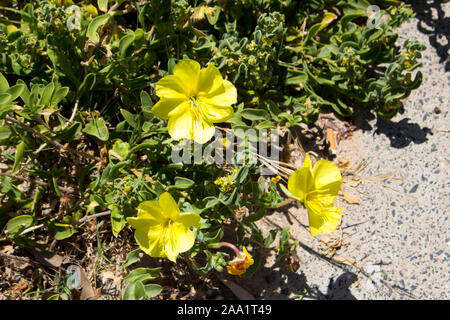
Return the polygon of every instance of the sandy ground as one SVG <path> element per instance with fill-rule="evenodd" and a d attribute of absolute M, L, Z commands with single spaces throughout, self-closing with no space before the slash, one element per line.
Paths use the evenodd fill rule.
<path fill-rule="evenodd" d="M 367 121 L 367 114 L 361 116 L 356 122 L 358 128 L 351 139 L 340 141 L 336 162 L 348 162 L 353 167 L 366 160 L 368 165 L 360 175 L 366 178 L 381 174 L 391 174 L 389 179 L 372 179 L 376 182 L 363 181 L 353 189 L 347 187 L 343 189 L 358 196 L 360 204 L 349 204 L 340 197 L 337 204 L 343 207 L 344 216 L 340 228 L 328 237 L 311 238 L 307 226 L 306 210 L 298 208 L 295 203 L 282 212 L 276 212 L 259 223 L 266 231 L 277 225 L 282 227 L 290 226 L 292 234 L 300 243 L 298 250 L 300 269 L 296 272 L 289 271 L 284 264 L 276 263 L 270 258 L 253 279 L 233 279 L 258 299 L 276 299 L 299 298 L 308 287 L 310 297 L 322 299 L 449 299 L 449 277 L 448 248 L 450 244 L 448 210 L 450 206 L 449 151 L 449 136 L 450 60 L 448 56 L 450 45 L 450 3 L 430 1 L 411 1 L 417 16 L 400 27 L 399 45 L 407 38 L 416 39 L 427 45 L 422 58 L 424 79 L 422 86 L 405 101 L 405 112 L 388 121 L 373 119 Z M 335 259 L 341 264 L 332 264 Z"/>

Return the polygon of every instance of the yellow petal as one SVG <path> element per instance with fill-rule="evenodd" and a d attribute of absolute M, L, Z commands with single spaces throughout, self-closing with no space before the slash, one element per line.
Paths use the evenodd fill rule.
<path fill-rule="evenodd" d="M 308 211 L 308 215 L 310 230 L 311 234 L 313 237 L 321 233 L 328 234 L 335 230 L 339 224 L 342 214 L 343 213 L 333 206 L 323 206 L 317 199 L 312 201 L 306 201 L 305 205 Z"/>
<path fill-rule="evenodd" d="M 180 214 L 180 211 L 177 204 L 169 192 L 165 192 L 160 195 L 159 200 L 158 202 L 163 211 L 163 215 L 168 218 L 172 220 L 176 220 Z"/>
<path fill-rule="evenodd" d="M 201 219 L 199 215 L 195 213 L 186 212 L 182 212 L 178 217 L 176 221 L 176 222 L 180 223 L 186 227 L 187 228 L 198 225 L 200 223 Z"/>
<path fill-rule="evenodd" d="M 193 246 L 195 241 L 195 237 L 194 233 L 190 230 L 186 228 L 180 223 L 174 223 L 170 225 L 168 232 L 168 238 L 165 243 L 165 251 L 169 260 L 175 262 L 178 254 L 189 250 Z"/>
<path fill-rule="evenodd" d="M 202 102 L 201 98 L 200 97 L 197 101 L 197 102 L 200 108 L 201 108 L 202 114 L 209 122 L 214 123 L 223 122 L 228 120 L 233 116 L 234 112 L 232 107 L 230 106 L 225 107 L 212 105 Z"/>
<path fill-rule="evenodd" d="M 216 91 L 222 87 L 223 83 L 223 79 L 221 73 L 214 65 L 210 64 L 205 68 L 200 70 L 199 80 L 198 85 L 198 96 L 209 94 L 207 93 Z"/>
<path fill-rule="evenodd" d="M 135 233 L 135 239 L 140 248 L 147 254 L 153 257 L 164 257 L 165 253 L 163 245 L 162 238 L 164 234 L 164 230 L 161 225 L 154 225 L 149 219 L 129 218 L 127 220 L 130 225 L 136 228 Z"/>
<path fill-rule="evenodd" d="M 188 100 L 190 92 L 190 88 L 187 88 L 185 83 L 182 82 L 180 78 L 174 75 L 167 75 L 158 81 L 155 86 L 155 91 L 157 96 L 162 99 L 169 99 Z"/>
<path fill-rule="evenodd" d="M 158 203 L 155 201 L 145 201 L 141 203 L 140 203 L 137 209 L 138 209 L 138 218 L 141 219 L 152 219 L 160 222 L 165 220 L 165 218 L 162 214 L 162 210 Z"/>
<path fill-rule="evenodd" d="M 314 186 L 313 183 L 313 179 L 310 167 L 304 167 L 297 170 L 291 174 L 288 180 L 288 190 L 296 197 L 302 199 L 304 202 L 308 193 L 312 191 Z"/>
<path fill-rule="evenodd" d="M 197 86 L 199 79 L 200 69 L 200 65 L 197 61 L 189 59 L 184 59 L 176 64 L 173 70 L 173 74 L 178 77 L 183 85 L 188 96 L 190 96 L 194 94 L 198 91 Z"/>
<path fill-rule="evenodd" d="M 169 117 L 169 113 L 187 101 L 186 99 L 168 99 L 162 98 L 153 106 L 152 111 L 155 116 L 162 119 L 167 120 Z"/>
<path fill-rule="evenodd" d="M 311 166 L 312 166 L 310 157 L 306 154 L 305 157 L 304 161 L 304 165 L 303 167 L 311 168 Z"/>
<path fill-rule="evenodd" d="M 220 106 L 230 106 L 237 102 L 237 91 L 235 87 L 232 83 L 227 80 L 224 80 L 222 85 L 217 90 L 211 91 L 206 94 L 199 95 L 199 98 L 206 103 L 215 105 Z"/>
<path fill-rule="evenodd" d="M 313 167 L 312 171 L 314 178 L 314 184 L 316 189 L 332 188 L 334 193 L 338 193 L 341 183 L 342 183 L 342 179 L 340 171 L 338 167 L 330 161 L 322 159 L 316 162 Z M 335 190 L 337 185 L 337 191 Z"/>
<path fill-rule="evenodd" d="M 174 115 L 175 109 L 169 116 L 168 127 L 168 131 L 170 135 L 173 139 L 177 140 L 184 139 L 182 138 L 193 140 L 201 144 L 202 144 L 208 141 L 214 136 L 215 128 L 211 123 L 209 123 L 202 118 L 198 110 L 190 108 L 192 109 L 188 109 L 183 112 L 178 112 Z"/>

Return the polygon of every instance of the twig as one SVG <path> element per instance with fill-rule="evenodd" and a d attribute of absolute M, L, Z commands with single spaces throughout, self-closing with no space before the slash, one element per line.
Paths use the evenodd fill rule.
<path fill-rule="evenodd" d="M 40 266 L 40 264 L 28 258 L 24 257 L 20 257 L 4 253 L 0 252 L 0 257 L 12 260 L 16 260 L 22 263 L 29 263 L 35 266 Z"/>
<path fill-rule="evenodd" d="M 101 212 L 96 214 L 90 215 L 88 215 L 79 220 L 78 221 L 76 224 L 81 224 L 88 220 L 92 218 L 95 218 L 108 215 L 111 213 L 111 210 L 107 210 L 109 211 Z"/>
<path fill-rule="evenodd" d="M 0 176 L 10 177 L 11 178 L 28 182 L 32 184 L 37 184 L 43 186 L 49 186 L 49 184 L 45 182 L 37 180 L 35 180 L 20 176 L 12 174 L 4 173 L 0 172 Z M 60 186 L 57 186 L 60 190 L 65 192 L 68 193 L 75 193 L 75 191 L 71 188 L 64 187 Z"/>
<path fill-rule="evenodd" d="M 46 142 L 51 144 L 61 149 L 61 151 L 67 151 L 71 153 L 76 154 L 80 156 L 89 158 L 96 161 L 101 161 L 101 159 L 90 154 L 85 152 L 76 150 L 71 148 L 67 146 L 64 146 L 58 142 L 42 134 L 33 128 L 15 119 L 8 116 L 6 116 L 5 121 L 15 124 L 21 127 L 27 131 L 33 134 Z"/>

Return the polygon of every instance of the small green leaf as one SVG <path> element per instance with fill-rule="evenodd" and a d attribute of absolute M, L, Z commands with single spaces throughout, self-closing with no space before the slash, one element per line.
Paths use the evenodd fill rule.
<path fill-rule="evenodd" d="M 76 231 L 74 226 L 69 224 L 54 223 L 53 226 L 53 227 L 55 230 L 55 239 L 58 240 L 62 240 L 68 238 L 74 234 L 75 232 Z"/>
<path fill-rule="evenodd" d="M 101 118 L 96 118 L 87 124 L 83 131 L 84 132 L 97 138 L 102 141 L 107 141 L 109 138 L 109 132 L 106 126 L 105 121 Z"/>
<path fill-rule="evenodd" d="M 208 21 L 211 25 L 215 25 L 217 22 L 219 18 L 221 10 L 221 7 L 219 6 L 215 6 L 214 9 L 215 10 L 210 12 L 208 11 L 206 12 L 206 16 Z"/>
<path fill-rule="evenodd" d="M 246 119 L 254 121 L 257 120 L 268 120 L 270 119 L 270 115 L 269 114 L 266 110 L 260 109 L 253 109 L 245 108 L 241 113 L 242 117 Z"/>
<path fill-rule="evenodd" d="M 50 104 L 52 106 L 57 107 L 58 104 L 65 98 L 69 91 L 69 87 L 61 87 L 56 90 L 53 95 Z"/>
<path fill-rule="evenodd" d="M 0 93 L 2 93 L 9 89 L 9 85 L 7 80 L 0 71 Z"/>
<path fill-rule="evenodd" d="M 135 116 L 128 111 L 124 109 L 120 109 L 120 111 L 125 120 L 132 128 L 136 128 L 137 126 L 137 124 L 135 120 Z"/>
<path fill-rule="evenodd" d="M 13 173 L 17 171 L 19 169 L 23 156 L 23 154 L 26 144 L 24 141 L 21 141 L 17 146 L 15 156 L 14 164 L 12 170 Z"/>
<path fill-rule="evenodd" d="M 125 262 L 119 267 L 121 268 L 125 268 L 139 261 L 140 259 L 140 255 L 142 252 L 143 251 L 139 248 L 128 253 Z"/>
<path fill-rule="evenodd" d="M 175 184 L 169 187 L 168 189 L 187 189 L 194 185 L 195 182 L 194 181 L 187 178 L 181 177 L 175 177 Z"/>
<path fill-rule="evenodd" d="M 140 282 L 144 282 L 146 281 L 155 279 L 159 277 L 160 269 L 162 268 L 147 268 L 141 267 L 135 269 L 128 274 L 123 280 L 123 281 L 133 283 Z"/>
<path fill-rule="evenodd" d="M 35 222 L 35 218 L 33 216 L 29 215 L 20 215 L 18 216 L 13 218 L 9 220 L 6 226 L 6 228 L 10 236 L 13 236 L 27 228 L 31 227 Z"/>
<path fill-rule="evenodd" d="M 108 10 L 108 0 L 98 0 L 97 3 L 99 9 L 103 12 L 107 12 Z"/>
<path fill-rule="evenodd" d="M 26 86 L 22 84 L 17 84 L 9 88 L 6 92 L 7 93 L 11 95 L 10 100 L 13 101 L 18 97 L 21 95 L 24 90 Z"/>
<path fill-rule="evenodd" d="M 51 101 L 52 95 L 55 88 L 55 85 L 51 82 L 45 86 L 42 92 L 39 104 L 43 106 L 49 106 Z"/>
<path fill-rule="evenodd" d="M 148 285 L 144 285 L 145 295 L 146 298 L 149 299 L 158 295 L 162 292 L 163 287 L 157 284 L 146 284 Z"/>
<path fill-rule="evenodd" d="M 96 81 L 96 76 L 94 73 L 91 73 L 87 74 L 80 86 L 78 92 L 78 97 L 81 97 L 87 93 L 88 93 L 94 88 Z"/>
<path fill-rule="evenodd" d="M 114 204 L 108 206 L 108 207 L 111 211 L 111 217 L 112 231 L 114 236 L 117 236 L 120 232 L 126 225 L 126 220 L 124 215 L 121 211 L 119 206 Z"/>
<path fill-rule="evenodd" d="M 112 16 L 108 13 L 98 16 L 91 21 L 88 27 L 87 31 L 87 35 L 89 39 L 95 43 L 98 43 L 100 39 L 98 34 L 97 31 L 101 26 L 108 22 L 108 21 L 111 17 Z"/>
<path fill-rule="evenodd" d="M 124 57 L 128 56 L 129 54 L 128 50 L 135 39 L 135 37 L 134 33 L 132 34 L 127 34 L 122 37 L 119 42 L 119 51 L 121 56 Z"/>

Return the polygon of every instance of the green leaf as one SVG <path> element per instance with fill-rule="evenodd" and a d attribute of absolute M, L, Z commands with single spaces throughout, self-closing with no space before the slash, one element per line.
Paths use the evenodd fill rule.
<path fill-rule="evenodd" d="M 35 223 L 35 219 L 33 216 L 29 215 L 20 215 L 18 216 L 13 218 L 9 220 L 6 226 L 7 231 L 10 236 L 14 236 L 21 231 L 30 227 Z"/>
<path fill-rule="evenodd" d="M 75 232 L 76 231 L 74 226 L 69 224 L 54 223 L 52 226 L 55 231 L 55 239 L 58 240 L 62 240 L 71 237 Z"/>
<path fill-rule="evenodd" d="M 7 93 L 11 95 L 10 100 L 10 101 L 14 101 L 15 99 L 21 95 L 24 90 L 26 86 L 22 84 L 17 84 L 9 88 L 6 92 Z"/>
<path fill-rule="evenodd" d="M 0 71 L 0 93 L 2 93 L 9 89 L 9 85 L 7 80 Z"/>
<path fill-rule="evenodd" d="M 215 25 L 217 22 L 219 18 L 221 10 L 221 7 L 219 6 L 215 6 L 214 9 L 214 11 L 209 12 L 206 12 L 206 16 L 208 21 L 211 25 Z"/>
<path fill-rule="evenodd" d="M 52 106 L 57 107 L 58 104 L 65 98 L 69 91 L 69 87 L 61 87 L 56 90 L 53 95 L 50 104 Z"/>
<path fill-rule="evenodd" d="M 304 83 L 308 80 L 308 76 L 305 72 L 301 71 L 293 71 L 289 70 L 288 73 L 286 80 L 286 85 L 290 85 L 299 86 L 299 85 Z"/>
<path fill-rule="evenodd" d="M 73 124 L 61 131 L 59 131 L 55 137 L 55 139 L 60 139 L 66 141 L 71 141 L 75 139 L 78 134 L 81 130 L 82 126 L 81 123 L 77 122 L 73 123 Z"/>
<path fill-rule="evenodd" d="M 162 292 L 163 287 L 157 284 L 146 284 L 148 285 L 144 285 L 145 295 L 146 298 L 149 299 L 158 295 Z"/>
<path fill-rule="evenodd" d="M 315 37 L 320 30 L 321 28 L 321 23 L 319 23 L 310 27 L 310 28 L 304 41 L 303 45 L 307 44 L 307 42 Z"/>
<path fill-rule="evenodd" d="M 125 120 L 132 128 L 136 128 L 137 127 L 137 123 L 136 123 L 134 115 L 132 114 L 128 111 L 124 109 L 120 109 L 120 111 Z"/>
<path fill-rule="evenodd" d="M 124 300 L 136 300 L 135 295 L 136 285 L 133 283 L 129 283 L 131 284 L 128 284 L 124 291 L 122 298 Z M 145 293 L 145 290 L 144 291 Z"/>
<path fill-rule="evenodd" d="M 55 85 L 51 82 L 46 86 L 45 87 L 42 92 L 39 104 L 43 106 L 49 106 L 50 104 L 50 103 L 54 89 L 55 89 Z"/>
<path fill-rule="evenodd" d="M 1 126 L 0 129 L 0 141 L 5 140 L 6 140 L 11 136 L 11 132 L 12 133 L 10 128 L 6 126 Z"/>
<path fill-rule="evenodd" d="M 108 0 L 98 0 L 97 3 L 99 9 L 103 12 L 107 12 L 108 10 Z"/>
<path fill-rule="evenodd" d="M 87 35 L 89 39 L 95 43 L 98 43 L 100 39 L 98 34 L 97 32 L 99 28 L 103 25 L 108 22 L 111 17 L 112 16 L 108 13 L 98 16 L 91 21 L 88 27 L 87 31 Z"/>
<path fill-rule="evenodd" d="M 11 96 L 10 94 L 6 93 L 1 93 L 0 96 L 0 105 L 8 104 L 12 101 Z"/>
<path fill-rule="evenodd" d="M 135 269 L 128 274 L 123 280 L 123 281 L 131 283 L 142 282 L 155 279 L 159 277 L 160 269 L 162 268 L 147 268 L 141 267 Z"/>
<path fill-rule="evenodd" d="M 264 244 L 267 248 L 273 243 L 279 230 L 278 228 L 275 228 L 270 230 L 268 235 L 265 239 Z"/>
<path fill-rule="evenodd" d="M 111 218 L 112 230 L 114 236 L 117 236 L 120 232 L 126 225 L 126 220 L 124 215 L 121 211 L 119 206 L 114 204 L 108 206 L 108 207 L 111 211 L 111 215 L 110 213 Z"/>
<path fill-rule="evenodd" d="M 84 132 L 97 138 L 102 141 L 108 141 L 109 137 L 109 132 L 103 119 L 101 118 L 96 118 L 87 124 L 83 131 Z"/>
<path fill-rule="evenodd" d="M 270 119 L 270 115 L 269 114 L 266 110 L 260 109 L 252 109 L 246 108 L 248 109 L 243 109 L 243 111 L 241 113 L 242 117 L 246 119 L 254 121 L 257 120 L 268 120 Z"/>
<path fill-rule="evenodd" d="M 127 34 L 122 37 L 119 42 L 119 51 L 121 56 L 124 57 L 128 56 L 129 54 L 128 50 L 135 39 L 135 37 L 134 33 L 132 34 Z"/>
<path fill-rule="evenodd" d="M 194 181 L 187 178 L 181 177 L 175 177 L 175 184 L 169 187 L 168 189 L 187 189 L 194 185 L 195 182 Z"/>
<path fill-rule="evenodd" d="M 13 173 L 17 171 L 19 169 L 23 156 L 23 154 L 26 144 L 24 141 L 21 141 L 17 146 L 15 156 L 14 164 L 12 170 Z"/>
<path fill-rule="evenodd" d="M 94 88 L 96 81 L 96 76 L 94 73 L 91 73 L 87 74 L 80 86 L 78 92 L 78 97 L 81 97 L 87 93 L 88 93 Z"/>
<path fill-rule="evenodd" d="M 128 253 L 125 262 L 119 267 L 123 269 L 139 261 L 140 259 L 140 255 L 142 252 L 143 251 L 139 248 Z"/>

